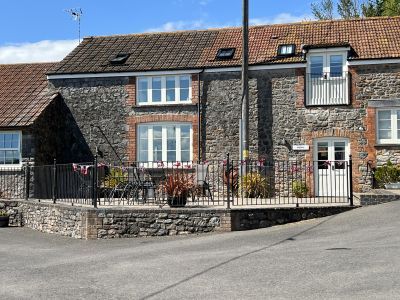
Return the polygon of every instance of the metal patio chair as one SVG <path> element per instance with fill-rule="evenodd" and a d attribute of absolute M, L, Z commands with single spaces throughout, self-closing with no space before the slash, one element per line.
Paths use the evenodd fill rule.
<path fill-rule="evenodd" d="M 195 189 L 197 192 L 199 188 L 202 192 L 202 195 L 205 195 L 210 198 L 212 202 L 213 201 L 213 197 L 212 193 L 210 189 L 210 185 L 208 182 L 208 170 L 209 164 L 207 163 L 201 163 L 194 166 L 195 170 L 194 177 Z M 192 201 L 194 201 L 195 193 L 192 193 Z M 207 196 L 207 192 L 208 192 L 208 196 Z"/>

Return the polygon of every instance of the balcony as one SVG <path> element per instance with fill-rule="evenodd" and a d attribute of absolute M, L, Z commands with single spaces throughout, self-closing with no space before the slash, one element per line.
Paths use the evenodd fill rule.
<path fill-rule="evenodd" d="M 337 73 L 333 73 L 325 72 L 316 74 L 312 73 L 307 73 L 306 78 L 306 105 L 309 106 L 341 105 L 348 105 L 350 98 L 349 94 L 350 88 L 350 72 Z"/>

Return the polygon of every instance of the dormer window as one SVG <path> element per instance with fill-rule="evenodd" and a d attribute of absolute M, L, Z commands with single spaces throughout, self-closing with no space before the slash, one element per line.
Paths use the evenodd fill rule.
<path fill-rule="evenodd" d="M 124 64 L 128 58 L 129 58 L 130 54 L 122 53 L 121 54 L 117 54 L 116 56 L 109 60 L 109 62 L 113 65 L 117 65 Z"/>
<path fill-rule="evenodd" d="M 236 48 L 222 48 L 218 50 L 216 57 L 218 59 L 232 59 L 235 53 Z"/>
<path fill-rule="evenodd" d="M 278 56 L 293 56 L 295 54 L 295 50 L 296 48 L 295 44 L 283 44 L 278 46 Z"/>

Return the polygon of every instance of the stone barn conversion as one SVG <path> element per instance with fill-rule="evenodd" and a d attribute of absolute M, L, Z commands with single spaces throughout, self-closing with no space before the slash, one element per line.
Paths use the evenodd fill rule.
<path fill-rule="evenodd" d="M 372 169 L 388 162 L 400 164 L 400 16 L 257 26 L 250 28 L 249 92 L 250 96 L 250 161 L 239 161 L 239 125 L 241 114 L 241 28 L 233 28 L 124 35 L 87 38 L 58 64 L 0 65 L 0 208 L 9 214 L 9 224 L 85 239 L 167 235 L 252 229 L 339 213 L 358 206 L 398 200 L 399 191 L 375 190 Z"/>
<path fill-rule="evenodd" d="M 350 20 L 341 20 L 258 26 L 250 27 L 250 152 L 253 159 L 320 161 L 348 160 L 350 154 L 354 158 L 353 183 L 356 191 L 368 190 L 370 183 L 366 175 L 367 164 L 380 165 L 389 160 L 400 162 L 400 17 L 385 17 Z M 241 57 L 241 28 L 226 28 L 208 30 L 88 37 L 62 61 L 54 66 L 47 73 L 51 89 L 61 95 L 77 123 L 86 142 L 93 151 L 96 142 L 110 161 L 117 158 L 93 124 L 102 129 L 120 157 L 128 161 L 175 161 L 221 159 L 228 152 L 235 156 L 239 151 L 239 126 L 241 99 L 240 71 Z M 319 164 L 318 169 L 332 168 L 331 176 L 343 176 L 342 165 Z M 313 180 L 318 181 L 319 171 L 315 170 Z"/>

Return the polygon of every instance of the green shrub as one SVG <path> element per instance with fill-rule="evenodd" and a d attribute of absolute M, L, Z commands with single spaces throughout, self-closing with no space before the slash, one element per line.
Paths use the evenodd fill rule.
<path fill-rule="evenodd" d="M 245 175 L 241 177 L 240 184 L 240 190 L 243 194 L 245 197 L 252 198 L 256 198 L 269 197 L 271 193 L 267 178 L 266 178 L 259 173 L 257 172 L 250 172 Z"/>
<path fill-rule="evenodd" d="M 292 192 L 294 196 L 298 198 L 302 198 L 306 197 L 309 190 L 305 182 L 304 182 L 297 180 L 292 183 Z"/>
<path fill-rule="evenodd" d="M 128 173 L 119 168 L 115 168 L 111 169 L 109 174 L 105 177 L 104 183 L 104 187 L 110 188 L 114 188 L 118 186 L 119 184 L 126 183 L 128 180 Z"/>
<path fill-rule="evenodd" d="M 376 180 L 377 187 L 382 188 L 383 188 L 385 184 L 391 183 L 400 182 L 400 170 L 399 166 L 395 166 L 392 162 L 388 160 L 385 166 L 377 167 L 377 168 L 374 174 L 375 182 Z"/>
<path fill-rule="evenodd" d="M 8 213 L 4 210 L 0 210 L 0 217 L 8 216 Z"/>

